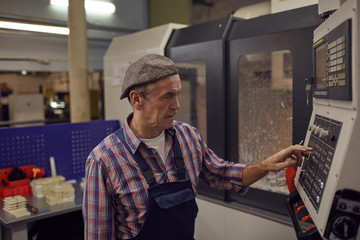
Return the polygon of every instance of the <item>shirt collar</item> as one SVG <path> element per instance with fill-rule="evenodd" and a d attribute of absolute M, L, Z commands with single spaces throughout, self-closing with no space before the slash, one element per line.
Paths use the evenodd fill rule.
<path fill-rule="evenodd" d="M 134 154 L 139 147 L 142 142 L 142 140 L 136 136 L 132 130 L 129 125 L 133 117 L 133 113 L 130 113 L 125 122 L 124 126 L 124 130 L 125 140 L 130 148 L 133 154 Z M 165 135 L 168 134 L 172 137 L 175 135 L 175 130 L 172 126 L 172 128 L 168 129 L 165 130 Z"/>

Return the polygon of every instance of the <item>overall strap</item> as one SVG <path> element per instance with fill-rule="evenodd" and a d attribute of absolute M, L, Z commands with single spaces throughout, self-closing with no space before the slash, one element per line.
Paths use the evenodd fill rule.
<path fill-rule="evenodd" d="M 129 146 L 126 141 L 123 128 L 119 128 L 115 133 L 118 138 L 119 138 L 130 154 L 132 154 L 135 161 L 136 161 L 140 168 L 142 173 L 146 180 L 150 187 L 151 186 L 157 183 L 156 182 L 156 181 L 153 173 L 150 167 L 140 153 L 140 152 L 138 149 L 133 155 Z"/>
<path fill-rule="evenodd" d="M 180 145 L 175 133 L 174 133 L 172 146 L 174 151 L 174 161 L 177 169 L 178 179 L 181 180 L 185 180 L 186 178 L 185 169 L 185 165 L 181 150 Z M 136 161 L 140 168 L 144 177 L 149 185 L 150 186 L 156 184 L 156 180 L 154 176 L 153 172 L 150 167 L 142 156 L 139 150 L 135 150 L 137 151 L 133 154 L 132 154 L 135 161 Z M 129 153 L 133 153 L 132 152 L 130 148 L 125 139 L 124 130 L 122 127 L 115 132 L 116 135 L 121 141 L 128 151 Z"/>
<path fill-rule="evenodd" d="M 174 131 L 173 141 L 172 145 L 174 152 L 174 160 L 177 170 L 178 178 L 181 180 L 185 180 L 186 177 L 185 172 L 185 165 L 181 150 L 179 142 L 176 136 L 176 134 Z"/>

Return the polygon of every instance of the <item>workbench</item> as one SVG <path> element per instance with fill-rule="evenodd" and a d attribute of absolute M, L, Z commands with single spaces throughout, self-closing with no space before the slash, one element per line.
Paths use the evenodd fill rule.
<path fill-rule="evenodd" d="M 92 149 L 96 146 L 108 135 L 120 128 L 120 122 L 117 120 L 108 120 L 104 121 L 96 121 L 76 123 L 52 124 L 40 126 L 5 128 L 0 128 L 0 169 L 6 169 L 30 165 L 34 165 L 39 168 L 44 170 L 45 177 L 53 176 L 50 161 L 54 159 L 57 175 L 61 175 L 67 180 L 75 180 L 78 182 L 74 185 L 75 191 L 75 198 L 74 202 L 61 204 L 52 206 L 46 203 L 46 198 L 37 198 L 30 194 L 24 195 L 28 203 L 39 209 L 37 213 L 27 217 L 17 218 L 9 213 L 3 211 L 3 206 L 4 200 L 0 197 L 0 219 L 1 227 L 0 240 L 1 236 L 5 239 L 22 240 L 27 239 L 28 230 L 34 222 L 54 217 L 81 210 L 83 197 L 79 182 L 85 175 L 85 162 Z M 3 184 L 1 180 L 0 187 L 8 187 Z"/>
<path fill-rule="evenodd" d="M 45 197 L 41 198 L 37 198 L 31 194 L 24 196 L 29 204 L 37 208 L 39 212 L 30 216 L 21 218 L 17 218 L 11 214 L 3 210 L 4 199 L 0 199 L 0 218 L 1 228 L 0 239 L 7 240 L 9 239 L 14 240 L 24 240 L 28 239 L 28 226 L 35 222 L 35 221 L 52 217 L 76 211 L 81 210 L 82 206 L 83 192 L 80 186 L 79 182 L 73 184 L 75 191 L 75 197 L 74 202 L 63 203 L 56 205 L 50 205 L 46 203 Z"/>

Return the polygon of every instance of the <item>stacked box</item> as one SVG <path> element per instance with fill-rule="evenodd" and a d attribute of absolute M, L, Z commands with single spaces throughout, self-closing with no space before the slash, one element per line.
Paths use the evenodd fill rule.
<path fill-rule="evenodd" d="M 43 197 L 47 196 L 50 192 L 55 186 L 63 184 L 65 182 L 65 178 L 62 176 L 57 176 L 55 177 L 50 177 L 37 179 L 32 181 L 31 183 L 33 195 L 40 198 Z"/>
<path fill-rule="evenodd" d="M 71 184 L 67 183 L 63 183 L 63 184 L 55 186 L 46 197 L 46 202 L 51 205 L 62 204 L 60 203 L 70 202 L 74 201 L 75 197 L 75 193 L 74 188 Z"/>
<path fill-rule="evenodd" d="M 57 177 L 52 177 L 37 179 L 32 181 L 31 183 L 33 195 L 37 197 L 45 197 L 48 204 L 53 205 L 68 202 L 74 201 L 75 197 L 75 193 L 74 188 L 71 184 L 65 182 L 65 178 L 62 176 L 55 176 Z"/>
<path fill-rule="evenodd" d="M 6 197 L 4 200 L 4 205 L 3 207 L 4 211 L 5 211 L 13 215 L 18 218 L 21 217 L 30 216 L 31 214 L 26 208 L 27 203 L 26 199 L 22 196 L 18 195 L 19 196 L 10 197 Z"/>

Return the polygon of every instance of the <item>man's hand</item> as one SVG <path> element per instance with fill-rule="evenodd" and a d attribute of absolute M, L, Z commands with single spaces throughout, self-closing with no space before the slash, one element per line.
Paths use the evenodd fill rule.
<path fill-rule="evenodd" d="M 312 148 L 307 147 L 299 145 L 294 145 L 282 150 L 266 159 L 261 162 L 260 164 L 264 169 L 265 170 L 271 172 L 276 172 L 288 167 L 293 166 L 300 166 L 302 162 L 302 157 L 301 152 L 312 151 Z"/>
<path fill-rule="evenodd" d="M 243 171 L 243 183 L 246 187 L 257 181 L 263 177 L 269 172 L 276 172 L 281 170 L 287 167 L 294 166 L 300 166 L 302 162 L 302 152 L 311 151 L 314 149 L 307 147 L 299 145 L 294 145 L 282 150 L 275 154 L 264 160 L 258 164 L 246 166 Z"/>

